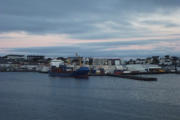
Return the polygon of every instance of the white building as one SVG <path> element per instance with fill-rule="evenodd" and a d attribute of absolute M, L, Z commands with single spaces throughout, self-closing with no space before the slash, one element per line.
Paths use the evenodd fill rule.
<path fill-rule="evenodd" d="M 99 58 L 93 58 L 93 65 L 107 65 L 107 59 Z"/>
<path fill-rule="evenodd" d="M 145 69 L 147 69 L 144 65 L 140 64 L 129 64 L 131 65 L 126 65 L 128 71 L 135 72 L 135 71 L 142 72 L 147 72 L 147 70 Z"/>
<path fill-rule="evenodd" d="M 158 64 L 163 65 L 172 65 L 172 63 L 171 59 L 164 58 L 160 58 L 160 63 Z"/>
<path fill-rule="evenodd" d="M 54 60 L 51 60 L 50 65 L 51 66 L 59 67 L 59 65 L 64 65 L 64 61 L 56 59 L 52 59 Z"/>

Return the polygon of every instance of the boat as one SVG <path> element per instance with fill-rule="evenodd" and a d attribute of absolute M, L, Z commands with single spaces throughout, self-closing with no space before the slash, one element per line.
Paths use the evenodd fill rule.
<path fill-rule="evenodd" d="M 121 75 L 123 72 L 123 70 L 114 70 L 114 74 L 117 75 Z"/>
<path fill-rule="evenodd" d="M 80 68 L 75 71 L 74 70 L 73 76 L 76 78 L 88 78 L 89 68 L 87 67 L 80 67 Z"/>
<path fill-rule="evenodd" d="M 65 65 L 61 65 L 58 67 L 52 66 L 49 72 L 49 75 L 52 76 L 66 77 L 73 77 L 74 71 L 73 73 L 73 68 L 68 67 Z"/>
<path fill-rule="evenodd" d="M 89 68 L 87 67 L 80 67 L 79 69 L 75 70 L 74 69 L 72 66 L 65 65 L 63 61 L 61 60 L 52 60 L 50 64 L 51 66 L 49 73 L 50 76 L 66 77 L 70 77 L 81 78 L 88 78 Z"/>

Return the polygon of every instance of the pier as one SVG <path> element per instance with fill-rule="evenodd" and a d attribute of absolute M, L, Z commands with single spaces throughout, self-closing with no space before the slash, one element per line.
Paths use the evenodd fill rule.
<path fill-rule="evenodd" d="M 149 77 L 136 76 L 132 75 L 117 75 L 111 74 L 107 74 L 107 76 L 117 77 L 121 78 L 125 78 L 134 80 L 147 81 L 157 81 L 157 78 Z"/>

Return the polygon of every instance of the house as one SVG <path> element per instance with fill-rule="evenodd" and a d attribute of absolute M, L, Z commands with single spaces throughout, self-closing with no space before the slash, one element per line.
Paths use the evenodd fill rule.
<path fill-rule="evenodd" d="M 128 64 L 130 65 L 126 65 L 128 71 L 135 72 L 147 72 L 147 70 L 145 66 L 140 64 Z"/>
<path fill-rule="evenodd" d="M 160 60 L 159 64 L 162 65 L 172 65 L 172 62 L 170 58 L 162 57 L 164 58 L 160 58 Z"/>
<path fill-rule="evenodd" d="M 25 59 L 25 56 L 23 55 L 10 54 L 3 57 L 6 59 L 11 60 L 21 60 Z"/>
<path fill-rule="evenodd" d="M 138 64 L 145 64 L 146 62 L 146 60 L 144 59 L 137 58 L 139 59 L 136 59 L 135 63 Z"/>
<path fill-rule="evenodd" d="M 66 60 L 68 64 L 77 65 L 81 65 L 82 63 L 82 59 L 84 58 L 77 56 L 73 57 L 68 57 Z"/>
<path fill-rule="evenodd" d="M 122 63 L 121 59 L 117 58 L 112 58 L 114 59 L 107 59 L 107 65 L 117 65 L 115 66 L 120 65 L 122 64 Z"/>
<path fill-rule="evenodd" d="M 93 65 L 107 65 L 107 59 L 101 58 L 93 58 Z"/>
<path fill-rule="evenodd" d="M 28 55 L 27 58 L 28 61 L 34 61 L 32 62 L 40 61 L 44 60 L 45 57 L 44 56 L 34 55 Z"/>

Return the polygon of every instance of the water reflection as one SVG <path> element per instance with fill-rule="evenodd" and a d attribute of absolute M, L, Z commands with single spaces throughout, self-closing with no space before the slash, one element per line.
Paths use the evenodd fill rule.
<path fill-rule="evenodd" d="M 104 77 L 90 77 L 88 80 L 69 78 L 49 77 L 47 74 L 31 73 L 0 73 L 1 78 L 0 81 L 0 119 L 5 120 L 30 120 L 34 119 L 43 120 L 55 119 L 66 120 L 83 120 L 87 119 L 94 120 L 117 120 L 121 119 L 136 120 L 152 119 L 175 120 L 179 120 L 180 102 L 180 86 L 179 75 L 172 74 L 164 75 L 154 75 L 159 78 L 157 82 L 147 82 L 124 79 L 120 78 Z"/>

